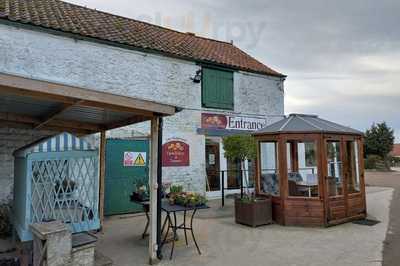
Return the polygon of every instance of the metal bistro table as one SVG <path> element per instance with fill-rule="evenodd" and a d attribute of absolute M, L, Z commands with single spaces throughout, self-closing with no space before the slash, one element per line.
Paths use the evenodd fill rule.
<path fill-rule="evenodd" d="M 173 234 L 171 251 L 170 255 L 170 259 L 172 259 L 175 245 L 175 241 L 178 239 L 177 230 L 183 230 L 184 232 L 186 245 L 188 245 L 187 231 L 190 231 L 198 252 L 201 256 L 201 252 L 198 245 L 194 234 L 193 227 L 193 220 L 197 210 L 202 209 L 206 209 L 210 208 L 206 205 L 196 206 L 188 207 L 190 206 L 172 205 L 166 201 L 162 201 L 162 210 L 166 213 L 166 217 L 163 224 L 162 229 L 163 233 L 167 225 L 167 231 L 161 244 L 161 249 L 166 242 L 168 234 L 170 229 L 172 229 Z M 183 212 L 183 223 L 177 224 L 177 212 Z M 192 211 L 190 219 L 190 223 L 188 226 L 186 223 L 186 218 L 187 212 L 189 212 Z M 171 216 L 173 214 L 174 222 L 172 220 Z"/>
<path fill-rule="evenodd" d="M 147 201 L 140 201 L 136 199 L 132 196 L 131 197 L 131 202 L 141 205 L 146 216 L 146 223 L 144 231 L 142 234 L 142 239 L 149 235 L 148 234 L 147 232 L 149 227 L 150 219 L 149 214 L 150 206 L 150 202 L 146 200 Z"/>

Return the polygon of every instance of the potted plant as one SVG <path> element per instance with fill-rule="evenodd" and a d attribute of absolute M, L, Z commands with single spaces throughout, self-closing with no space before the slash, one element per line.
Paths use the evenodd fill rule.
<path fill-rule="evenodd" d="M 175 204 L 178 205 L 190 207 L 196 207 L 204 205 L 207 203 L 206 197 L 198 193 L 192 192 L 188 192 L 184 191 L 183 186 L 179 185 L 171 185 L 170 187 L 170 191 L 167 196 L 170 204 L 173 205 Z"/>
<path fill-rule="evenodd" d="M 171 185 L 170 187 L 170 191 L 167 196 L 170 204 L 172 205 L 175 204 L 176 197 L 183 192 L 183 186 L 179 185 Z"/>
<path fill-rule="evenodd" d="M 207 201 L 206 198 L 198 193 L 188 192 L 182 192 L 176 195 L 174 200 L 175 204 L 183 206 L 192 207 L 197 207 L 205 205 Z"/>
<path fill-rule="evenodd" d="M 235 222 L 255 227 L 260 225 L 269 224 L 272 222 L 272 216 L 271 199 L 267 197 L 258 196 L 253 193 L 249 193 L 249 189 L 246 189 L 246 194 L 241 193 L 241 197 L 235 199 Z M 225 152 L 225 157 L 231 160 L 240 161 L 241 169 L 244 169 L 244 164 L 245 160 L 249 159 L 251 160 L 256 158 L 256 143 L 253 137 L 249 135 L 237 135 L 235 136 L 230 136 L 223 138 L 223 144 Z M 241 183 L 241 191 L 243 191 L 242 182 Z"/>
<path fill-rule="evenodd" d="M 254 194 L 249 195 L 247 194 L 242 198 L 235 198 L 235 222 L 237 223 L 255 227 L 257 226 L 271 224 L 272 222 L 272 214 L 271 199 L 268 197 L 255 196 Z"/>
<path fill-rule="evenodd" d="M 139 180 L 135 185 L 134 191 L 131 196 L 131 200 L 134 201 L 140 201 L 138 202 L 148 201 L 150 198 L 148 186 L 147 182 L 143 181 L 144 180 Z"/>

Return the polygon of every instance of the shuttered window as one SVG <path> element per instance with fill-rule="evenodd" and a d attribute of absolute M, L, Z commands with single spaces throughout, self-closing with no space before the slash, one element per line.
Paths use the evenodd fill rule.
<path fill-rule="evenodd" d="M 234 102 L 233 93 L 233 72 L 216 69 L 208 68 L 202 68 L 202 103 L 203 107 L 212 108 L 224 109 L 228 109 L 233 110 L 233 100 Z"/>

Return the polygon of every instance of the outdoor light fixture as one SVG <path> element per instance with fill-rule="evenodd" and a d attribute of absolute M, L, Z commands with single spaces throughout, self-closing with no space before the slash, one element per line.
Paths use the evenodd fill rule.
<path fill-rule="evenodd" d="M 190 78 L 192 79 L 191 80 L 195 83 L 200 83 L 201 81 L 201 69 L 199 69 L 198 71 L 197 69 L 195 76 Z"/>

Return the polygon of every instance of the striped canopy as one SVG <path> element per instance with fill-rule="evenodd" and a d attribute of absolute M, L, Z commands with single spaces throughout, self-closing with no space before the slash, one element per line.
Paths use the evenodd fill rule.
<path fill-rule="evenodd" d="M 26 157 L 28 154 L 42 152 L 57 152 L 77 150 L 87 151 L 88 150 L 96 150 L 96 148 L 92 147 L 89 143 L 69 133 L 65 132 L 60 134 L 50 137 L 45 138 L 23 147 L 15 151 L 14 154 L 15 157 Z"/>

